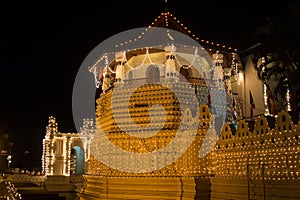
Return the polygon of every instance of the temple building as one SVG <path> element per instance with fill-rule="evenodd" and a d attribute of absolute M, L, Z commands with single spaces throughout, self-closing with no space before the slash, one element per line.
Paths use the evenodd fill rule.
<path fill-rule="evenodd" d="M 49 123 L 46 129 L 46 134 L 43 140 L 43 148 L 42 163 L 43 173 L 47 176 L 69 176 L 74 174 L 79 175 L 83 174 L 87 171 L 88 163 L 90 156 L 89 146 L 94 134 L 94 127 L 92 119 L 84 119 L 82 128 L 80 133 L 65 133 L 59 132 L 57 123 L 55 117 L 49 116 Z"/>
<path fill-rule="evenodd" d="M 75 174 L 83 174 L 85 182 L 78 195 L 81 200 L 108 199 L 258 199 L 300 199 L 299 160 L 299 117 L 284 110 L 277 115 L 266 115 L 267 106 L 264 86 L 256 76 L 256 72 L 251 61 L 251 55 L 241 58 L 237 49 L 197 37 L 170 12 L 166 10 L 157 17 L 154 22 L 136 37 L 116 44 L 116 51 L 101 54 L 88 70 L 94 75 L 99 96 L 96 96 L 96 113 L 95 126 L 91 120 L 84 121 L 84 128 L 80 134 L 59 133 L 54 117 L 50 117 L 44 141 L 43 165 L 45 174 L 52 176 L 69 176 Z M 140 46 L 132 48 L 131 44 L 137 43 L 142 44 L 144 39 L 157 31 L 163 37 L 169 38 L 169 44 Z M 183 35 L 190 38 L 199 45 L 182 45 L 173 38 L 185 39 Z"/>

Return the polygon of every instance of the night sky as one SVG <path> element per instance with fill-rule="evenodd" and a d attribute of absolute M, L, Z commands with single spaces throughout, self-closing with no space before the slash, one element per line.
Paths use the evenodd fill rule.
<path fill-rule="evenodd" d="M 97 1 L 97 3 L 89 1 L 11 1 L 0 2 L 0 42 L 0 89 L 1 93 L 0 104 L 0 149 L 6 144 L 8 140 L 14 143 L 13 148 L 14 157 L 13 166 L 24 166 L 24 151 L 29 150 L 30 166 L 36 167 L 41 166 L 42 141 L 49 116 L 56 116 L 60 132 L 76 132 L 72 115 L 72 90 L 77 71 L 85 58 L 91 50 L 104 40 L 116 34 L 133 28 L 146 27 L 164 10 L 164 0 Z M 218 1 L 169 0 L 168 9 L 194 33 L 200 38 L 231 46 L 239 50 L 243 50 L 251 45 L 250 36 L 255 27 L 264 24 L 267 17 L 285 14 L 284 10 L 286 1 L 244 1 L 237 4 L 230 1 L 216 2 Z"/>

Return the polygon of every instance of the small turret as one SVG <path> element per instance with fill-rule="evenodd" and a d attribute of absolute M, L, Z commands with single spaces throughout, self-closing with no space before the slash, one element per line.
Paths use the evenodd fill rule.
<path fill-rule="evenodd" d="M 213 60 L 214 60 L 215 65 L 216 69 L 215 72 L 216 73 L 217 71 L 219 76 L 217 76 L 217 74 L 214 74 L 213 80 L 214 78 L 214 80 L 221 79 L 223 82 L 224 74 L 224 73 L 222 65 L 224 60 L 222 59 L 224 59 L 224 55 L 218 51 L 216 51 L 216 53 L 212 55 Z"/>
<path fill-rule="evenodd" d="M 119 83 L 123 83 L 124 73 L 124 66 L 126 59 L 126 54 L 125 56 L 124 52 L 116 52 L 115 55 L 115 60 L 117 64 L 116 71 L 116 82 Z"/>
<path fill-rule="evenodd" d="M 58 133 L 58 124 L 56 122 L 56 118 L 52 116 L 50 116 L 48 122 L 48 124 L 46 128 L 46 133 L 47 135 L 51 135 L 57 133 Z"/>
<path fill-rule="evenodd" d="M 108 69 L 108 66 L 105 66 L 103 74 L 103 78 L 102 89 L 103 93 L 104 93 L 109 89 L 111 85 L 110 84 L 110 79 L 111 81 L 110 77 L 111 73 Z"/>
<path fill-rule="evenodd" d="M 167 46 L 165 47 L 166 57 L 166 81 L 176 81 L 178 77 L 177 76 L 178 74 L 176 68 L 175 57 L 176 47 L 173 45 L 169 46 Z"/>

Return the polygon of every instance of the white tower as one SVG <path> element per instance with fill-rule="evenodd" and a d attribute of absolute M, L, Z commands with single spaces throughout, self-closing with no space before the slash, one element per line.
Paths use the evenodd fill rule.
<path fill-rule="evenodd" d="M 176 69 L 176 61 L 175 57 L 176 51 L 176 47 L 173 45 L 169 46 L 167 46 L 165 47 L 166 57 L 166 81 L 171 81 L 169 82 L 177 81 L 178 79 L 178 73 Z"/>
<path fill-rule="evenodd" d="M 115 55 L 115 60 L 117 64 L 116 71 L 116 83 L 123 83 L 124 79 L 123 81 L 124 75 L 124 66 L 126 59 L 126 57 L 125 52 L 121 51 L 122 52 L 116 52 Z"/>
<path fill-rule="evenodd" d="M 111 74 L 109 70 L 108 69 L 109 66 L 105 66 L 103 74 L 103 77 L 102 90 L 104 93 L 109 89 L 111 85 L 109 84 L 111 84 L 110 81 L 111 81 L 110 76 Z"/>

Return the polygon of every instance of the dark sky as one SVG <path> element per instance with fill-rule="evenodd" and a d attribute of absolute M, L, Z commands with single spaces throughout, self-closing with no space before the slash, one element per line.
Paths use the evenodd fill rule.
<path fill-rule="evenodd" d="M 14 142 L 15 164 L 22 165 L 23 154 L 25 150 L 29 150 L 32 161 L 31 165 L 40 166 L 42 143 L 49 115 L 54 115 L 57 119 L 60 132 L 75 132 L 72 115 L 71 105 L 72 101 L 71 95 L 76 74 L 82 62 L 92 49 L 104 40 L 120 32 L 135 28 L 148 26 L 164 9 L 164 0 L 99 1 L 94 2 L 88 1 L 13 1 L 1 1 L 0 6 L 0 51 L 0 89 L 1 93 L 0 104 L 0 135 L 9 134 L 9 139 Z M 249 36 L 253 29 L 265 22 L 267 16 L 282 15 L 286 1 L 241 1 L 237 4 L 230 1 L 216 2 L 218 1 L 169 0 L 168 9 L 198 36 L 209 40 L 228 45 L 241 50 L 249 45 Z M 0 139 L 3 144 L 4 139 Z"/>

